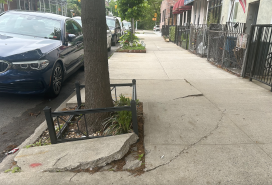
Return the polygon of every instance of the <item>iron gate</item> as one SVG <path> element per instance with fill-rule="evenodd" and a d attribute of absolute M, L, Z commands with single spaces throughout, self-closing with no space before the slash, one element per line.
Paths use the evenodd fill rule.
<path fill-rule="evenodd" d="M 253 78 L 254 79 L 263 83 L 267 85 L 271 86 L 271 92 L 272 90 L 272 39 L 271 41 L 272 33 L 272 25 L 252 25 L 251 28 L 250 36 L 247 47 L 247 53 L 244 66 L 243 77 L 247 76 L 250 77 L 251 82 Z"/>

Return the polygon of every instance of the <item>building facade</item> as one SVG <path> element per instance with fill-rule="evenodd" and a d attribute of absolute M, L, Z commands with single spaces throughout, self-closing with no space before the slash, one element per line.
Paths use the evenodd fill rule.
<path fill-rule="evenodd" d="M 162 28 L 162 25 L 176 25 L 177 16 L 173 14 L 173 8 L 176 2 L 178 2 L 178 0 L 163 0 L 161 4 L 161 17 L 160 28 Z"/>
<path fill-rule="evenodd" d="M 222 23 L 224 24 L 227 22 L 233 22 L 246 23 L 246 33 L 250 33 L 250 26 L 256 24 L 272 24 L 272 0 L 247 0 L 246 2 L 245 13 L 239 1 L 240 0 L 223 0 L 222 17 Z"/>

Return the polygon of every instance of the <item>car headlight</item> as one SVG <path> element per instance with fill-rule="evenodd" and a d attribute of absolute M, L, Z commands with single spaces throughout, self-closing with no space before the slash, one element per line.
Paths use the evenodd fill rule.
<path fill-rule="evenodd" d="M 15 69 L 26 69 L 41 70 L 45 68 L 49 65 L 49 61 L 47 60 L 38 60 L 36 61 L 31 61 L 17 62 L 13 62 L 12 64 L 12 68 Z"/>

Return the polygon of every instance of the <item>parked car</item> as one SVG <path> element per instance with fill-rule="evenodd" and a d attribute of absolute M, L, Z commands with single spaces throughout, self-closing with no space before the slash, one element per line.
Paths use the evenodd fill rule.
<path fill-rule="evenodd" d="M 124 35 L 124 27 L 120 17 L 116 17 L 118 20 L 120 24 L 121 30 L 121 36 Z"/>
<path fill-rule="evenodd" d="M 110 30 L 108 26 L 107 27 L 107 45 L 108 51 L 111 51 L 111 43 L 112 35 Z M 77 16 L 72 18 L 73 19 L 76 21 L 82 26 L 82 24 L 81 17 Z"/>
<path fill-rule="evenodd" d="M 112 45 L 115 46 L 121 36 L 121 27 L 118 19 L 115 17 L 106 16 L 106 20 L 107 24 L 111 31 L 112 35 Z"/>
<path fill-rule="evenodd" d="M 153 30 L 156 31 L 160 31 L 160 27 L 161 26 L 157 25 L 155 26 L 154 26 Z"/>
<path fill-rule="evenodd" d="M 82 27 L 74 20 L 63 16 L 47 13 L 15 11 L 9 11 L 0 15 L 0 92 L 4 92 L 22 94 L 34 94 L 47 93 L 52 97 L 59 95 L 62 87 L 63 81 L 77 70 L 84 65 L 83 59 L 84 57 Z"/>
<path fill-rule="evenodd" d="M 125 31 L 129 31 L 131 28 L 131 22 L 125 21 L 121 22 L 123 23 L 124 29 Z"/>

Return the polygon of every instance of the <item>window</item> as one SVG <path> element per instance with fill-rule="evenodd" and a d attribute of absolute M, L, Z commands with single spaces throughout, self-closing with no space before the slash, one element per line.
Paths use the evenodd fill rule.
<path fill-rule="evenodd" d="M 76 22 L 72 20 L 68 20 L 67 22 L 66 20 L 66 35 L 69 34 L 73 34 L 77 36 L 83 35 L 82 34 L 82 30 L 79 24 Z"/>
<path fill-rule="evenodd" d="M 106 19 L 107 25 L 110 27 L 115 28 L 115 20 L 110 18 L 108 19 Z"/>
<path fill-rule="evenodd" d="M 0 17 L 0 32 L 4 32 L 30 36 L 46 38 L 49 39 L 60 40 L 61 36 L 61 31 L 60 22 L 56 20 L 31 15 L 27 15 L 16 13 L 6 13 L 1 16 Z"/>
<path fill-rule="evenodd" d="M 237 21 L 237 17 L 239 2 L 239 0 L 230 0 L 229 7 L 229 14 L 227 22 L 235 22 Z"/>
<path fill-rule="evenodd" d="M 216 24 L 220 23 L 221 15 L 222 5 L 222 1 L 224 0 L 211 0 L 209 1 L 208 16 L 208 22 L 211 23 Z"/>

